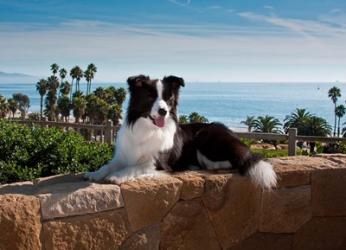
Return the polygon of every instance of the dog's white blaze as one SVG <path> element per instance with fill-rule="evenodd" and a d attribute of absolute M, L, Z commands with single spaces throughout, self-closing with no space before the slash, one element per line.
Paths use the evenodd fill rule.
<path fill-rule="evenodd" d="M 231 168 L 231 163 L 228 161 L 212 161 L 205 156 L 199 151 L 197 149 L 197 158 L 199 163 L 207 169 L 212 170 L 222 169 Z"/>
<path fill-rule="evenodd" d="M 254 183 L 260 186 L 265 189 L 270 189 L 276 186 L 277 182 L 277 176 L 273 169 L 272 165 L 269 163 L 265 161 L 259 161 L 259 162 L 254 165 L 254 166 L 250 168 L 248 174 Z"/>
<path fill-rule="evenodd" d="M 152 117 L 156 117 L 160 114 L 158 114 L 158 110 L 161 108 L 166 110 L 167 112 L 166 119 L 168 116 L 169 108 L 167 104 L 163 99 L 163 95 L 164 87 L 161 81 L 159 79 L 156 84 L 156 88 L 158 96 L 154 103 L 152 108 L 151 111 L 151 115 Z"/>
<path fill-rule="evenodd" d="M 158 95 L 158 100 L 162 100 L 163 92 L 163 85 L 161 80 L 158 80 L 156 84 L 156 87 Z"/>

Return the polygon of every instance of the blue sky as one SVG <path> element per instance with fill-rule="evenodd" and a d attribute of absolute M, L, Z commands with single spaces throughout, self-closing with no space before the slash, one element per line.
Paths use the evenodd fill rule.
<path fill-rule="evenodd" d="M 0 71 L 25 73 L 40 76 L 48 75 L 50 64 L 54 62 L 68 68 L 77 64 L 84 67 L 90 62 L 95 63 L 99 69 L 95 79 L 99 81 L 124 81 L 129 75 L 144 73 L 158 78 L 168 74 L 176 74 L 190 81 L 256 81 L 346 81 L 346 0 L 296 0 L 278 1 L 240 0 L 236 1 L 178 0 L 117 1 L 103 0 L 98 1 L 32 0 L 0 0 Z"/>

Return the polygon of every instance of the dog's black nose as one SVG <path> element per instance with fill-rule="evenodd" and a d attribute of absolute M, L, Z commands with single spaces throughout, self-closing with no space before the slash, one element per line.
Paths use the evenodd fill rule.
<path fill-rule="evenodd" d="M 158 110 L 158 114 L 161 116 L 165 116 L 167 113 L 167 111 L 165 109 L 161 108 Z"/>

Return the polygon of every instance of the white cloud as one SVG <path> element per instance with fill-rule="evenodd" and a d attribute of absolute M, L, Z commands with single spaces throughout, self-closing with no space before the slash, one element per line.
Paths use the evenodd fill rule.
<path fill-rule="evenodd" d="M 331 35 L 335 36 L 336 35 L 346 35 L 346 30 L 338 25 L 331 25 L 330 23 L 324 22 L 320 20 L 309 20 L 288 18 L 284 18 L 276 16 L 270 16 L 262 15 L 251 12 L 243 12 L 238 14 L 239 16 L 247 19 L 253 21 L 260 21 L 268 23 L 277 26 L 282 27 L 295 32 L 308 36 Z"/>
<path fill-rule="evenodd" d="M 185 7 L 191 4 L 191 0 L 167 0 L 170 2 L 177 5 Z"/>
<path fill-rule="evenodd" d="M 48 73 L 50 63 L 56 62 L 67 67 L 71 67 L 76 64 L 85 65 L 92 61 L 99 66 L 98 80 L 124 80 L 129 75 L 140 73 L 145 73 L 155 76 L 161 76 L 165 74 L 175 74 L 184 76 L 188 80 L 208 81 L 213 80 L 235 81 L 298 80 L 325 80 L 346 79 L 345 71 L 346 65 L 345 35 L 336 36 L 322 36 L 315 40 L 299 36 L 294 36 L 272 29 L 264 30 L 257 28 L 234 26 L 192 25 L 115 25 L 108 22 L 69 20 L 54 28 L 44 28 L 33 25 L 5 24 L 0 24 L 0 47 L 4 48 L 1 54 L 0 69 L 11 72 L 16 71 L 38 75 L 44 75 Z M 309 29 L 303 28 L 304 33 Z"/>

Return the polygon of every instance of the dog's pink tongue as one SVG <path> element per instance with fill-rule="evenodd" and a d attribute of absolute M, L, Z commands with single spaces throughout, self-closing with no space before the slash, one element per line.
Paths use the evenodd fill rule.
<path fill-rule="evenodd" d="M 164 127 L 165 122 L 164 117 L 160 116 L 156 118 L 155 119 L 155 125 L 161 128 Z"/>

